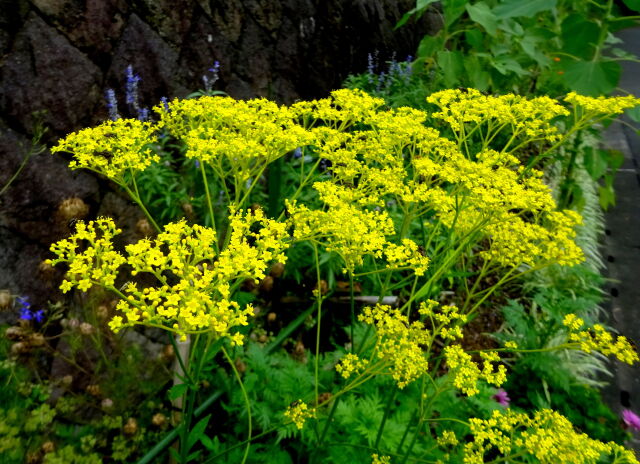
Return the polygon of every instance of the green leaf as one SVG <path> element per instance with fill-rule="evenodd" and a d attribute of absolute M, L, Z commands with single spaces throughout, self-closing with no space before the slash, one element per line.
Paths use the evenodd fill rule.
<path fill-rule="evenodd" d="M 608 95 L 617 85 L 619 81 L 621 71 L 621 67 L 617 62 L 609 61 L 579 61 L 571 63 L 566 66 L 563 78 L 567 86 L 578 93 L 591 96 Z"/>
<path fill-rule="evenodd" d="M 640 0 L 623 0 L 623 3 L 630 9 L 635 11 L 640 12 Z"/>
<path fill-rule="evenodd" d="M 545 53 L 540 50 L 539 45 L 542 42 L 538 36 L 526 34 L 520 41 L 520 45 L 525 53 L 534 60 L 536 61 L 539 66 L 543 67 L 547 67 L 551 64 L 551 60 Z"/>
<path fill-rule="evenodd" d="M 495 36 L 497 32 L 497 19 L 487 4 L 483 2 L 479 2 L 473 5 L 467 4 L 466 9 L 471 19 L 482 26 L 491 36 Z"/>
<path fill-rule="evenodd" d="M 540 12 L 550 10 L 556 6 L 557 0 L 506 0 L 493 9 L 495 16 L 501 19 L 516 17 L 531 17 Z"/>
<path fill-rule="evenodd" d="M 459 82 L 459 77 L 464 73 L 463 58 L 462 53 L 455 51 L 441 51 L 437 53 L 437 63 L 443 72 L 444 82 L 447 87 L 455 87 Z"/>
<path fill-rule="evenodd" d="M 417 53 L 419 58 L 430 58 L 435 56 L 438 52 L 443 50 L 444 46 L 444 38 L 439 34 L 435 36 L 425 35 L 419 44 Z"/>
<path fill-rule="evenodd" d="M 188 389 L 188 385 L 186 383 L 182 383 L 180 384 L 174 385 L 169 391 L 169 398 L 172 402 L 173 401 L 181 397 L 186 393 Z"/>
<path fill-rule="evenodd" d="M 606 172 L 608 165 L 606 160 L 601 153 L 604 150 L 597 150 L 590 147 L 587 147 L 584 152 L 583 157 L 584 165 L 585 169 L 592 179 L 596 181 L 600 179 Z"/>
<path fill-rule="evenodd" d="M 520 76 L 524 76 L 529 74 L 529 72 L 523 69 L 519 62 L 513 58 L 504 54 L 503 56 L 497 57 L 492 61 L 494 68 L 503 75 L 507 75 L 510 71 Z"/>
<path fill-rule="evenodd" d="M 610 206 L 615 206 L 615 192 L 612 186 L 608 185 L 604 186 L 599 186 L 599 202 L 602 209 L 606 211 Z"/>
<path fill-rule="evenodd" d="M 429 5 L 436 2 L 438 0 L 416 0 L 416 7 L 404 14 L 395 26 L 394 29 L 397 29 L 403 26 L 413 15 L 418 14 L 418 16 L 421 16 Z"/>
<path fill-rule="evenodd" d="M 468 0 L 448 0 L 443 2 L 443 9 L 445 24 L 448 28 L 464 13 Z"/>
<path fill-rule="evenodd" d="M 596 23 L 586 20 L 582 15 L 576 14 L 571 14 L 562 22 L 561 29 L 561 36 L 563 43 L 562 52 L 585 59 L 592 58 L 595 52 L 595 48 L 600 36 L 600 27 Z"/>
<path fill-rule="evenodd" d="M 640 106 L 636 106 L 636 107 L 626 110 L 625 113 L 629 118 L 635 122 L 640 122 Z"/>
<path fill-rule="evenodd" d="M 465 39 L 470 48 L 476 52 L 485 50 L 484 43 L 484 39 L 485 35 L 482 31 L 477 28 L 469 30 L 465 32 Z"/>
<path fill-rule="evenodd" d="M 210 420 L 211 415 L 209 414 L 199 421 L 193 428 L 189 433 L 187 440 L 187 450 L 191 450 L 192 447 L 204 436 L 204 432 L 208 424 L 209 418 Z"/>
<path fill-rule="evenodd" d="M 464 64 L 468 74 L 469 82 L 473 88 L 482 91 L 486 91 L 489 87 L 491 78 L 490 74 L 486 71 L 485 67 L 480 61 L 476 55 L 468 55 L 465 57 Z"/>

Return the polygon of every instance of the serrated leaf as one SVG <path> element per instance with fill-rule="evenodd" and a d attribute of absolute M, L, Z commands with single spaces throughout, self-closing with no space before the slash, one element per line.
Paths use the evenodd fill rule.
<path fill-rule="evenodd" d="M 175 385 L 174 386 L 170 388 L 168 396 L 169 396 L 170 401 L 173 401 L 172 402 L 181 397 L 186 393 L 188 389 L 188 385 L 186 383 L 183 383 Z"/>
<path fill-rule="evenodd" d="M 495 36 L 497 32 L 497 19 L 488 5 L 483 2 L 479 2 L 473 5 L 467 4 L 466 9 L 471 19 L 482 26 L 491 36 Z"/>
<path fill-rule="evenodd" d="M 619 81 L 621 71 L 621 67 L 617 62 L 609 61 L 580 61 L 567 64 L 563 76 L 566 85 L 573 90 L 581 94 L 590 96 L 607 95 L 616 87 Z"/>
<path fill-rule="evenodd" d="M 540 12 L 550 10 L 556 6 L 557 0 L 506 0 L 494 8 L 493 12 L 497 18 L 502 19 L 517 17 L 531 17 Z"/>

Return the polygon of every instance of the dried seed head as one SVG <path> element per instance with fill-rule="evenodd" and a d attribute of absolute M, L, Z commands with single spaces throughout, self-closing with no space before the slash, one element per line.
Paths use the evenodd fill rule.
<path fill-rule="evenodd" d="M 160 428 L 164 427 L 167 423 L 167 418 L 164 414 L 160 413 L 158 413 L 153 416 L 151 421 L 154 426 Z"/>
<path fill-rule="evenodd" d="M 42 463 L 42 456 L 40 451 L 35 451 L 37 452 L 31 452 L 27 453 L 25 460 L 26 464 L 38 464 Z"/>
<path fill-rule="evenodd" d="M 44 454 L 45 453 L 46 454 L 51 453 L 55 451 L 55 445 L 52 441 L 48 441 L 44 443 L 43 444 L 41 448 Z"/>
<path fill-rule="evenodd" d="M 84 322 L 79 325 L 79 332 L 83 335 L 87 336 L 92 334 L 95 332 L 95 328 L 90 324 L 86 322 Z"/>
<path fill-rule="evenodd" d="M 240 358 L 236 359 L 234 363 L 236 368 L 238 372 L 242 374 L 242 373 L 246 372 L 246 365 Z"/>
<path fill-rule="evenodd" d="M 12 326 L 7 329 L 5 333 L 6 338 L 13 341 L 14 340 L 18 340 L 22 339 L 25 335 L 25 330 L 21 327 L 16 326 Z"/>
<path fill-rule="evenodd" d="M 61 378 L 61 384 L 65 387 L 70 387 L 73 382 L 73 376 L 71 375 L 66 375 Z"/>
<path fill-rule="evenodd" d="M 282 263 L 276 263 L 271 267 L 270 274 L 271 276 L 275 278 L 280 278 L 283 274 L 285 269 L 285 265 Z"/>
<path fill-rule="evenodd" d="M 95 384 L 91 384 L 86 387 L 86 392 L 90 395 L 95 397 L 99 397 L 101 394 L 101 389 L 99 385 Z"/>
<path fill-rule="evenodd" d="M 29 350 L 29 346 L 24 342 L 17 342 L 12 345 L 10 351 L 12 355 L 18 355 L 27 353 Z"/>
<path fill-rule="evenodd" d="M 13 302 L 13 299 L 10 292 L 7 290 L 1 290 L 0 293 L 0 310 L 6 310 L 10 308 Z"/>
<path fill-rule="evenodd" d="M 123 428 L 124 434 L 128 436 L 132 436 L 136 434 L 138 430 L 138 424 L 135 418 L 129 418 Z"/>
<path fill-rule="evenodd" d="M 136 224 L 136 230 L 141 236 L 145 237 L 149 237 L 153 235 L 155 231 L 150 223 L 146 218 L 141 218 L 143 219 L 138 220 Z"/>
<path fill-rule="evenodd" d="M 45 344 L 45 340 L 44 336 L 40 333 L 32 333 L 28 339 L 27 343 L 31 346 L 34 347 L 40 347 L 44 345 Z"/>
<path fill-rule="evenodd" d="M 259 291 L 262 293 L 269 293 L 273 289 L 274 283 L 274 279 L 271 275 L 267 276 L 260 282 L 259 287 Z"/>
<path fill-rule="evenodd" d="M 329 288 L 326 280 L 322 279 L 321 281 L 320 279 L 319 285 L 320 293 L 323 295 L 325 295 L 328 291 Z M 318 287 L 317 283 L 316 286 L 314 288 L 314 293 L 317 291 Z"/>
<path fill-rule="evenodd" d="M 270 324 L 271 323 L 275 322 L 277 318 L 277 314 L 274 312 L 269 312 L 267 316 L 267 320 Z"/>
<path fill-rule="evenodd" d="M 77 197 L 72 197 L 64 200 L 58 207 L 58 213 L 64 221 L 68 221 L 72 219 L 82 219 L 86 217 L 89 212 L 89 206 L 81 199 Z"/>
<path fill-rule="evenodd" d="M 101 404 L 101 408 L 106 411 L 108 411 L 112 409 L 114 405 L 114 401 L 109 398 L 106 398 L 102 400 Z"/>
<path fill-rule="evenodd" d="M 318 405 L 326 403 L 332 398 L 333 394 L 329 392 L 325 392 L 318 395 Z"/>
<path fill-rule="evenodd" d="M 260 336 L 259 334 L 258 341 L 260 343 L 266 343 L 268 340 L 268 336 L 265 334 L 261 334 Z"/>
<path fill-rule="evenodd" d="M 192 204 L 188 203 L 183 203 L 182 206 L 183 211 L 185 214 L 185 215 L 189 217 L 193 215 L 193 208 Z"/>
<path fill-rule="evenodd" d="M 96 314 L 99 319 L 104 320 L 108 318 L 109 316 L 109 310 L 107 306 L 105 305 L 101 305 L 96 308 Z"/>

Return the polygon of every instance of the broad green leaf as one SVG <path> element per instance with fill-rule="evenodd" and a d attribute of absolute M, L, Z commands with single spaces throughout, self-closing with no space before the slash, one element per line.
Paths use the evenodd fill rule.
<path fill-rule="evenodd" d="M 640 0 L 623 0 L 623 3 L 630 9 L 635 11 L 640 12 Z"/>
<path fill-rule="evenodd" d="M 444 46 L 444 41 L 442 36 L 439 34 L 435 36 L 425 35 L 419 44 L 417 53 L 419 58 L 430 58 L 435 56 L 438 52 L 443 50 Z"/>
<path fill-rule="evenodd" d="M 464 13 L 468 0 L 446 0 L 442 2 L 445 24 L 448 28 Z"/>
<path fill-rule="evenodd" d="M 520 45 L 525 53 L 534 60 L 536 61 L 539 66 L 543 67 L 547 67 L 551 64 L 551 60 L 540 48 L 541 39 L 538 36 L 526 34 L 520 41 Z"/>
<path fill-rule="evenodd" d="M 550 10 L 556 6 L 557 0 L 506 0 L 493 9 L 495 16 L 501 19 L 516 17 L 531 17 L 540 12 Z"/>
<path fill-rule="evenodd" d="M 600 28 L 596 23 L 586 20 L 582 15 L 576 14 L 572 14 L 563 21 L 561 27 L 561 36 L 563 43 L 562 52 L 585 59 L 589 59 L 593 57 L 596 45 L 600 35 Z"/>
<path fill-rule="evenodd" d="M 482 26 L 491 36 L 495 36 L 497 32 L 497 19 L 487 4 L 483 2 L 479 2 L 473 5 L 467 4 L 466 9 L 471 19 Z"/>
<path fill-rule="evenodd" d="M 598 150 L 588 147 L 584 152 L 583 157 L 584 167 L 587 172 L 593 180 L 597 181 L 606 173 L 608 165 L 606 158 L 602 156 L 601 151 L 603 150 Z"/>
<path fill-rule="evenodd" d="M 507 73 L 512 72 L 520 76 L 524 76 L 529 74 L 529 72 L 522 68 L 519 62 L 513 58 L 507 55 L 503 55 L 495 58 L 492 62 L 492 64 L 497 71 L 504 75 L 509 74 Z"/>
<path fill-rule="evenodd" d="M 464 73 L 463 56 L 460 52 L 454 51 L 441 51 L 437 53 L 437 62 L 443 73 L 445 86 L 454 87 L 459 83 L 459 77 Z"/>
<path fill-rule="evenodd" d="M 614 90 L 619 81 L 621 71 L 621 67 L 617 62 L 609 61 L 580 61 L 569 63 L 565 68 L 563 78 L 567 86 L 578 93 L 591 96 L 607 95 Z"/>
<path fill-rule="evenodd" d="M 181 397 L 186 393 L 188 389 L 188 385 L 186 383 L 183 383 L 175 385 L 169 390 L 169 399 L 172 401 L 176 400 L 176 399 Z"/>
<path fill-rule="evenodd" d="M 635 122 L 640 122 L 640 106 L 636 106 L 636 107 L 626 110 L 625 113 L 629 118 Z"/>
<path fill-rule="evenodd" d="M 204 432 L 208 424 L 209 418 L 210 420 L 211 415 L 209 414 L 198 422 L 189 433 L 187 440 L 187 450 L 191 450 L 192 447 L 204 436 Z"/>
<path fill-rule="evenodd" d="M 480 61 L 476 55 L 466 55 L 464 61 L 464 65 L 467 71 L 469 83 L 472 87 L 481 91 L 485 91 L 489 88 L 491 76 L 486 70 L 486 67 Z"/>
<path fill-rule="evenodd" d="M 465 32 L 465 40 L 472 50 L 477 51 L 481 51 L 485 49 L 484 44 L 484 38 L 485 34 L 483 34 L 481 30 L 477 28 L 471 29 Z"/>
<path fill-rule="evenodd" d="M 615 191 L 611 185 L 608 185 L 599 187 L 599 202 L 602 209 L 606 211 L 611 206 L 615 206 Z"/>

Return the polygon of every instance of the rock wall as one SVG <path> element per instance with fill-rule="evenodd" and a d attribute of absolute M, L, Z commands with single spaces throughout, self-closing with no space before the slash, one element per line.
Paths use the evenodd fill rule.
<path fill-rule="evenodd" d="M 394 51 L 401 57 L 413 53 L 421 37 L 436 28 L 437 16 L 426 15 L 417 23 L 394 32 L 393 27 L 403 13 L 416 5 L 412 0 L 0 0 L 0 190 L 18 169 L 39 121 L 49 128 L 43 141 L 48 145 L 66 133 L 107 119 L 104 97 L 106 88 L 124 89 L 124 71 L 129 64 L 142 79 L 139 85 L 141 102 L 150 107 L 162 97 L 183 97 L 202 86 L 201 77 L 215 61 L 220 61 L 220 79 L 214 87 L 240 99 L 261 96 L 287 103 L 299 98 L 318 98 L 339 87 L 346 75 L 366 69 L 367 54 L 377 49 L 384 60 Z M 0 197 L 0 289 L 8 289 L 14 294 L 29 295 L 34 303 L 42 305 L 56 294 L 54 284 L 60 276 L 40 266 L 50 243 L 69 233 L 65 217 L 60 211 L 62 201 L 73 196 L 82 199 L 89 207 L 88 217 L 96 216 L 110 185 L 85 172 L 69 171 L 64 158 L 46 152 L 30 158 L 24 170 Z M 121 202 L 128 211 L 112 211 L 116 215 L 131 215 L 128 202 Z"/>

